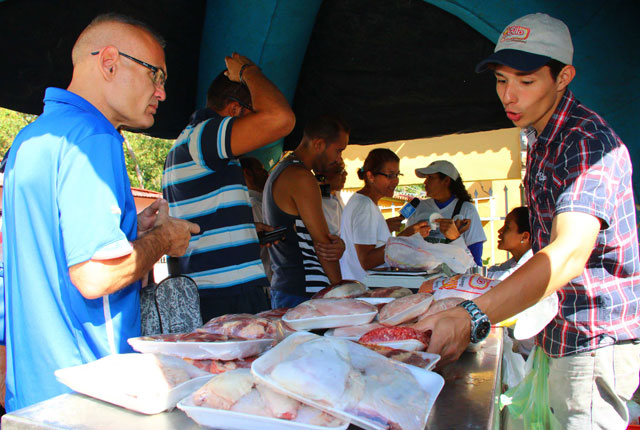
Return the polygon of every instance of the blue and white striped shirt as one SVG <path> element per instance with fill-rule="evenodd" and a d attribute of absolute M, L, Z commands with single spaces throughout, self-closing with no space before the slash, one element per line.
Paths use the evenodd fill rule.
<path fill-rule="evenodd" d="M 171 216 L 178 217 L 198 224 L 201 230 L 200 234 L 192 236 L 186 254 L 179 258 L 180 272 L 193 278 L 201 289 L 207 289 L 240 286 L 264 286 L 268 284 L 259 254 L 259 246 L 248 193 L 240 163 L 231 150 L 231 134 L 234 118 L 220 116 L 210 109 L 202 109 L 193 115 L 190 123 L 177 138 L 166 159 L 162 183 L 164 197 L 169 203 Z"/>

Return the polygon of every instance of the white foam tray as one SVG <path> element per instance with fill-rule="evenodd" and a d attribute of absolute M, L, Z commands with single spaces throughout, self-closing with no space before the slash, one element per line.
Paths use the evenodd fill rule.
<path fill-rule="evenodd" d="M 301 423 L 293 421 L 275 418 L 259 416 L 231 411 L 216 409 L 194 405 L 190 394 L 178 403 L 177 407 L 182 410 L 192 419 L 200 425 L 217 429 L 232 430 L 246 430 L 250 429 L 269 430 L 346 430 L 349 424 L 349 421 L 343 421 L 342 424 L 336 427 L 330 427 Z"/>
<path fill-rule="evenodd" d="M 295 330 L 306 330 L 332 328 L 350 326 L 366 324 L 372 321 L 377 316 L 377 311 L 376 311 L 359 314 L 336 316 L 324 316 L 291 320 L 284 317 L 282 319 L 288 326 Z"/>
<path fill-rule="evenodd" d="M 146 353 L 158 353 L 197 360 L 206 359 L 227 360 L 231 360 L 249 357 L 257 355 L 263 352 L 273 344 L 273 339 L 267 339 L 241 340 L 210 342 L 167 342 L 150 340 L 146 340 L 141 337 L 127 339 L 133 349 L 139 352 Z"/>

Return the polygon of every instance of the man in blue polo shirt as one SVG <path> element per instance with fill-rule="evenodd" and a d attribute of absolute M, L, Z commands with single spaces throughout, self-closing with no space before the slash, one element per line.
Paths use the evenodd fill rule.
<path fill-rule="evenodd" d="M 270 308 L 263 288 L 269 285 L 260 257 L 259 245 L 248 192 L 238 157 L 284 137 L 294 128 L 295 117 L 282 93 L 266 77 L 259 68 L 246 57 L 235 54 L 225 58 L 227 69 L 213 80 L 207 95 L 207 107 L 194 113 L 189 124 L 179 136 L 167 156 L 163 178 L 163 195 L 169 202 L 171 215 L 194 222 L 200 226 L 201 234 L 194 236 L 184 257 L 170 260 L 169 269 L 172 274 L 185 274 L 193 278 L 198 285 L 202 318 L 205 322 L 216 316 L 229 313 L 254 313 Z"/>
<path fill-rule="evenodd" d="M 163 254 L 180 255 L 186 250 L 191 233 L 198 233 L 198 226 L 169 216 L 167 202 L 159 199 L 137 216 L 124 161 L 120 128 L 144 129 L 152 125 L 159 102 L 165 99 L 166 70 L 162 39 L 142 23 L 120 15 L 103 15 L 98 17 L 81 33 L 72 50 L 73 77 L 67 90 L 47 88 L 43 114 L 19 133 L 10 149 L 4 178 L 3 221 L 4 242 L 7 372 L 6 409 L 11 411 L 70 391 L 54 377 L 54 370 L 89 362 L 107 355 L 131 351 L 126 339 L 140 335 L 139 280 Z"/>

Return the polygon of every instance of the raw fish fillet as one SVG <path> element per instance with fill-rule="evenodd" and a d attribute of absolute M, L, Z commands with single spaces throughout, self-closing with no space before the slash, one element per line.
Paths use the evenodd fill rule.
<path fill-rule="evenodd" d="M 417 317 L 427 311 L 433 300 L 433 296 L 431 294 L 423 293 L 418 293 L 412 295 L 399 298 L 385 305 L 379 312 L 378 319 L 383 325 L 397 325 Z"/>
<path fill-rule="evenodd" d="M 271 372 L 271 377 L 278 383 L 290 391 L 310 399 L 328 404 L 342 397 L 345 391 L 349 374 L 351 368 L 347 351 L 334 348 L 324 337 L 300 345 L 296 350 L 296 354 L 289 357 L 291 358 L 276 365 Z"/>
<path fill-rule="evenodd" d="M 373 288 L 359 296 L 365 298 L 398 298 L 413 294 L 411 290 L 407 288 L 398 286 L 392 286 L 394 287 Z"/>
<path fill-rule="evenodd" d="M 359 296 L 367 291 L 367 287 L 360 282 L 353 280 L 344 280 L 335 285 L 324 288 L 313 295 L 312 299 L 327 298 L 351 298 Z"/>
<path fill-rule="evenodd" d="M 358 314 L 363 314 L 377 311 L 376 306 L 354 299 L 311 299 L 287 311 L 283 318 L 287 320 L 294 320 L 311 318 L 325 316 L 344 316 Z"/>
<path fill-rule="evenodd" d="M 245 395 L 239 399 L 236 403 L 231 406 L 229 410 L 236 412 L 260 416 L 273 417 L 270 410 L 266 406 L 264 400 L 259 392 L 254 388 Z"/>
<path fill-rule="evenodd" d="M 270 412 L 271 416 L 282 419 L 290 420 L 294 420 L 297 416 L 298 411 L 300 404 L 297 400 L 288 397 L 275 391 L 268 387 L 262 384 L 257 384 L 256 386 L 257 392 L 259 392 L 265 406 Z"/>
<path fill-rule="evenodd" d="M 226 372 L 214 377 L 202 387 L 193 394 L 193 401 L 196 406 L 207 406 L 212 408 L 228 410 L 244 396 L 250 392 L 254 384 L 253 377 L 249 369 L 237 369 L 237 370 Z"/>
<path fill-rule="evenodd" d="M 384 327 L 381 323 L 371 323 L 357 326 L 340 327 L 333 330 L 333 337 L 352 338 L 360 338 L 364 334 L 369 332 L 377 328 Z"/>
<path fill-rule="evenodd" d="M 457 297 L 448 297 L 438 300 L 434 300 L 431 305 L 426 312 L 419 316 L 418 321 L 431 315 L 453 308 L 464 301 L 465 299 Z"/>

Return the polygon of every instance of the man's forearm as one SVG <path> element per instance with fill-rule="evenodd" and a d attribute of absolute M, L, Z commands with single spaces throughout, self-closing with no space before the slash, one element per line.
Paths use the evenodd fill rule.
<path fill-rule="evenodd" d="M 118 258 L 106 260 L 91 260 L 72 266 L 69 270 L 71 280 L 85 298 L 92 299 L 116 292 L 142 278 L 169 249 L 169 239 L 163 232 L 162 227 L 156 227 L 148 232 L 142 237 L 132 243 L 134 249 L 129 255 Z"/>
<path fill-rule="evenodd" d="M 282 109 L 287 111 L 291 110 L 288 102 L 281 92 L 262 72 L 257 66 L 247 67 L 243 75 L 243 78 L 251 94 L 253 106 L 255 111 L 268 110 L 277 110 Z"/>
<path fill-rule="evenodd" d="M 597 219 L 586 214 L 565 213 L 555 218 L 553 224 L 550 244 L 537 253 L 521 267 L 492 290 L 475 300 L 478 305 L 489 317 L 491 321 L 496 322 L 502 321 L 526 309 L 562 287 L 582 273 L 595 244 L 600 225 Z"/>
<path fill-rule="evenodd" d="M 331 285 L 335 284 L 342 281 L 342 277 L 339 262 L 335 261 L 329 261 L 319 258 L 321 264 L 325 273 L 329 279 Z"/>

